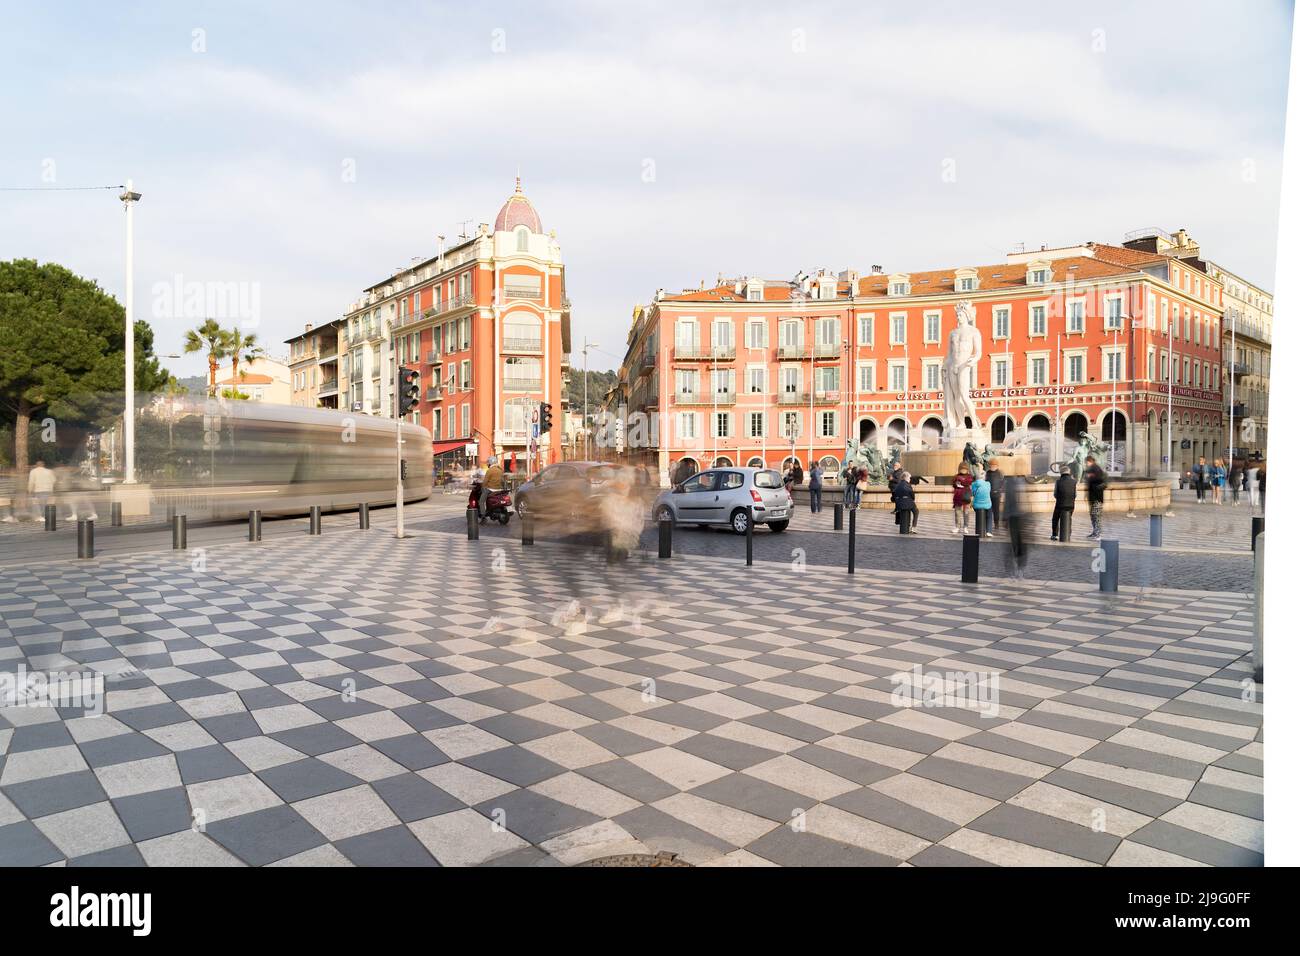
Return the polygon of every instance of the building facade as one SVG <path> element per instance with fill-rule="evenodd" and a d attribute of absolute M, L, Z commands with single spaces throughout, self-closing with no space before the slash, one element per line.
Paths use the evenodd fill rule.
<path fill-rule="evenodd" d="M 782 282 L 745 277 L 675 294 L 657 293 L 654 302 L 635 316 L 624 363 L 629 399 L 623 431 L 630 449 L 651 448 L 664 483 L 711 464 L 782 466 L 789 460 L 839 462 L 850 439 L 874 444 L 886 455 L 895 447 L 937 447 L 943 435 L 942 365 L 958 301 L 971 301 L 983 348 L 971 388 L 981 423 L 994 444 L 1019 431 L 1043 439 L 1044 457 L 1060 456 L 1084 430 L 1113 444 L 1107 465 L 1120 474 L 1147 475 L 1189 467 L 1200 454 L 1217 454 L 1222 441 L 1222 290 L 1218 281 L 1170 256 L 1099 243 L 1011 254 L 1005 263 L 916 273 L 817 273 Z"/>
<path fill-rule="evenodd" d="M 276 358 L 265 356 L 239 363 L 237 373 L 231 365 L 219 368 L 217 375 L 217 395 L 230 391 L 246 396 L 248 400 L 276 404 L 290 404 L 292 391 L 289 367 L 286 363 Z"/>
<path fill-rule="evenodd" d="M 290 404 L 300 407 L 337 409 L 338 403 L 339 320 L 319 327 L 307 323 L 304 332 L 284 341 L 289 349 L 288 363 L 291 386 Z"/>
<path fill-rule="evenodd" d="M 462 453 L 472 448 L 481 461 L 494 454 L 545 463 L 558 460 L 562 443 L 563 397 L 568 365 L 570 315 L 561 250 L 553 232 L 543 234 L 541 220 L 517 180 L 515 193 L 506 200 L 492 225 L 480 224 L 474 235 L 366 289 L 339 324 L 339 408 L 392 417 L 396 366 L 417 367 L 421 377 L 421 401 L 407 419 L 430 429 L 436 454 Z M 533 416 L 541 402 L 551 403 L 555 429 L 531 443 Z"/>

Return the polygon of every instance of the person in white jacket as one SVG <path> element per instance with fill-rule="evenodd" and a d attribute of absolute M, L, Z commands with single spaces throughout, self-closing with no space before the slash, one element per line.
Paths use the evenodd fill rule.
<path fill-rule="evenodd" d="M 29 472 L 28 477 L 27 490 L 35 515 L 39 520 L 43 515 L 45 506 L 49 503 L 54 492 L 56 481 L 54 472 L 45 466 L 43 461 L 37 460 Z"/>

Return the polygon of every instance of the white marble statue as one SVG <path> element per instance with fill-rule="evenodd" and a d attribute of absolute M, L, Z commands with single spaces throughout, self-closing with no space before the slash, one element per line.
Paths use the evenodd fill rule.
<path fill-rule="evenodd" d="M 982 351 L 982 336 L 975 324 L 975 310 L 971 300 L 961 300 L 956 307 L 957 325 L 948 337 L 947 351 L 942 368 L 943 380 L 945 436 L 950 445 L 967 436 L 980 434 L 982 430 L 976 409 L 970 393 Z M 967 430 L 965 418 L 970 418 L 973 427 Z"/>

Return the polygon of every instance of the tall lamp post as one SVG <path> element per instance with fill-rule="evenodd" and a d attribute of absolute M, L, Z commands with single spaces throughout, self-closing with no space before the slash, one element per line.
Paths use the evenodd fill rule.
<path fill-rule="evenodd" d="M 590 437 L 589 428 L 588 403 L 588 353 L 590 349 L 598 347 L 596 343 L 589 342 L 584 335 L 582 352 L 584 361 L 584 391 L 583 414 L 583 446 L 584 460 L 590 460 L 589 441 Z"/>
<path fill-rule="evenodd" d="M 124 432 L 124 484 L 135 483 L 135 423 L 133 283 L 133 205 L 141 199 L 141 194 L 133 190 L 133 181 L 128 179 L 124 191 L 119 197 L 123 204 L 126 215 L 126 265 L 125 288 L 125 375 Z"/>
<path fill-rule="evenodd" d="M 1235 458 L 1235 386 L 1237 357 L 1236 348 L 1236 324 L 1237 310 L 1234 306 L 1231 311 L 1231 357 L 1228 365 L 1230 384 L 1229 423 L 1229 449 L 1228 468 L 1231 472 Z"/>

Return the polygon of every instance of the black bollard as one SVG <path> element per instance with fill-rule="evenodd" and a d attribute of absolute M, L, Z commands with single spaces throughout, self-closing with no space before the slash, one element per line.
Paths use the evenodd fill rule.
<path fill-rule="evenodd" d="M 317 505 L 311 505 L 309 515 L 309 535 L 321 535 L 321 506 Z"/>
<path fill-rule="evenodd" d="M 1062 511 L 1060 518 L 1060 524 L 1058 534 L 1058 540 L 1061 542 L 1069 542 L 1071 534 L 1073 509 L 1069 509 Z"/>
<path fill-rule="evenodd" d="M 751 505 L 747 510 L 746 535 L 746 566 L 752 566 L 753 562 L 753 542 L 754 520 L 754 510 Z"/>
<path fill-rule="evenodd" d="M 1262 516 L 1252 516 L 1251 535 L 1251 548 L 1252 552 L 1256 550 L 1256 539 L 1264 532 L 1265 524 L 1265 518 Z"/>
<path fill-rule="evenodd" d="M 1151 513 L 1149 516 L 1149 543 L 1151 547 L 1158 548 L 1162 547 L 1163 543 L 1163 519 L 1164 515 L 1160 513 Z"/>
<path fill-rule="evenodd" d="M 844 506 L 841 502 L 834 505 L 833 518 L 833 530 L 839 531 L 843 530 L 844 524 Z"/>
<path fill-rule="evenodd" d="M 187 544 L 187 516 L 176 514 L 171 518 L 172 538 L 172 550 L 182 550 L 186 548 Z"/>
<path fill-rule="evenodd" d="M 963 538 L 962 557 L 962 583 L 978 583 L 980 536 L 965 534 Z"/>
<path fill-rule="evenodd" d="M 94 557 L 94 523 L 91 519 L 83 519 L 77 520 L 77 536 L 78 558 L 87 559 Z"/>
<path fill-rule="evenodd" d="M 261 527 L 261 514 L 260 510 L 249 510 L 248 539 L 251 542 L 260 542 L 262 538 Z"/>
<path fill-rule="evenodd" d="M 365 502 L 361 502 L 358 507 L 359 525 L 359 530 L 369 530 L 370 526 L 369 504 Z"/>
<path fill-rule="evenodd" d="M 123 525 L 122 502 L 112 502 L 110 506 L 111 524 L 112 527 L 120 527 Z"/>
<path fill-rule="evenodd" d="M 855 574 L 856 548 L 856 510 L 849 510 L 848 548 L 847 574 Z"/>
<path fill-rule="evenodd" d="M 1100 544 L 1103 560 L 1099 573 L 1099 588 L 1102 592 L 1113 593 L 1118 592 L 1119 574 L 1119 540 L 1102 540 Z"/>
<path fill-rule="evenodd" d="M 975 535 L 983 537 L 987 531 L 989 512 L 987 509 L 974 509 L 975 519 Z"/>
<path fill-rule="evenodd" d="M 912 510 L 904 510 L 899 512 L 898 517 L 900 534 L 910 534 L 913 515 Z"/>
<path fill-rule="evenodd" d="M 477 509 L 472 507 L 466 509 L 467 535 L 467 540 L 474 541 L 479 540 L 479 525 Z M 524 544 L 531 544 L 531 536 L 529 532 L 529 525 L 528 516 L 522 518 L 524 530 Z"/>
<path fill-rule="evenodd" d="M 44 530 L 51 533 L 57 529 L 57 510 L 55 505 L 48 504 L 44 506 Z"/>
<path fill-rule="evenodd" d="M 672 542 L 673 522 L 671 518 L 661 518 L 658 523 L 659 543 L 659 558 L 664 559 L 671 558 L 672 554 Z"/>
<path fill-rule="evenodd" d="M 535 520 L 529 512 L 521 516 L 521 536 L 522 544 L 528 546 L 534 545 L 535 541 Z"/>

